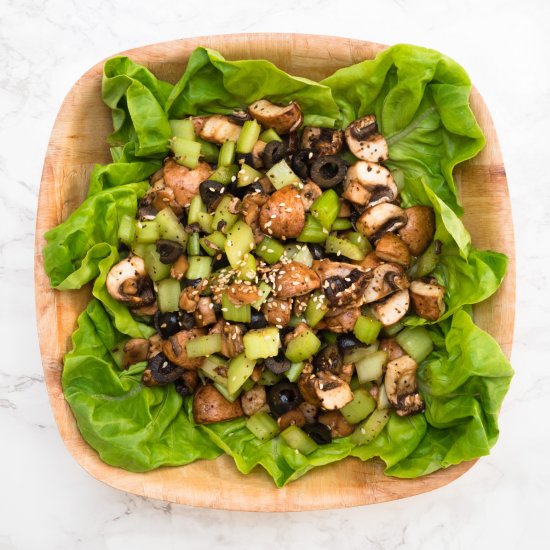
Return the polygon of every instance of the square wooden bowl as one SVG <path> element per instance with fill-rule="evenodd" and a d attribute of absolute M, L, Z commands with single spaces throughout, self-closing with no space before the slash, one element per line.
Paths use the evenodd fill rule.
<path fill-rule="evenodd" d="M 363 462 L 355 458 L 348 458 L 338 463 L 313 470 L 304 477 L 279 490 L 260 467 L 246 477 L 238 472 L 231 458 L 223 456 L 213 461 L 199 461 L 183 467 L 167 467 L 146 473 L 134 473 L 106 465 L 80 435 L 70 408 L 64 399 L 61 384 L 62 358 L 71 346 L 70 337 L 75 327 L 76 320 L 90 298 L 90 288 L 69 292 L 59 292 L 51 289 L 43 268 L 44 233 L 64 220 L 85 199 L 90 171 L 95 163 L 108 163 L 110 159 L 106 138 L 112 129 L 110 111 L 101 101 L 102 61 L 89 70 L 76 82 L 63 102 L 53 129 L 44 165 L 38 206 L 35 253 L 35 281 L 38 328 L 45 379 L 56 420 L 63 440 L 78 463 L 95 478 L 126 492 L 189 505 L 238 510 L 265 511 L 305 510 L 348 507 L 398 499 L 432 490 L 453 481 L 474 465 L 474 460 L 414 480 L 404 480 L 383 476 L 383 462 L 376 460 Z M 476 322 L 495 337 L 509 358 L 512 346 L 515 297 L 515 262 L 512 220 L 506 177 L 495 131 L 488 111 L 479 93 L 474 89 L 471 95 L 472 107 L 487 139 L 487 146 L 476 158 L 459 166 L 455 171 L 465 210 L 465 222 L 477 247 L 493 249 L 507 254 L 510 260 L 508 273 L 500 290 L 486 302 L 475 307 Z M 369 42 L 327 36 L 280 34 L 238 34 L 184 39 L 137 48 L 123 53 L 151 70 L 157 77 L 175 83 L 182 73 L 193 49 L 200 45 L 214 48 L 231 60 L 255 58 L 267 59 L 289 73 L 318 80 L 341 68 L 375 56 L 386 46 Z"/>

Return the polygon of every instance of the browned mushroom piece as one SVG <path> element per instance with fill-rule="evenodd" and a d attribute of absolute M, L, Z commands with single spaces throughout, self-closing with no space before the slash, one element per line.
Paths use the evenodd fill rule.
<path fill-rule="evenodd" d="M 148 338 L 149 345 L 147 359 L 150 359 L 155 356 L 161 353 L 164 342 L 160 334 L 156 333 Z"/>
<path fill-rule="evenodd" d="M 308 304 L 310 296 L 308 295 L 303 295 L 301 296 L 297 296 L 293 299 L 293 303 L 292 312 L 297 318 L 304 314 Z"/>
<path fill-rule="evenodd" d="M 163 345 L 162 350 L 167 359 L 174 364 L 187 369 L 198 369 L 202 364 L 205 357 L 189 358 L 187 354 L 186 347 L 187 342 L 195 337 L 204 335 L 204 329 L 192 328 L 194 329 L 181 331 L 168 338 Z"/>
<path fill-rule="evenodd" d="M 435 216 L 432 208 L 427 206 L 419 205 L 405 209 L 405 213 L 407 217 L 407 223 L 399 229 L 399 236 L 405 243 L 413 256 L 418 256 L 426 250 L 432 241 L 435 233 Z"/>
<path fill-rule="evenodd" d="M 155 301 L 155 298 L 152 281 L 148 275 L 145 268 L 145 264 L 142 258 L 138 256 L 133 255 L 113 265 L 108 273 L 106 280 L 106 287 L 111 297 L 118 301 L 131 307 L 139 307 L 151 304 Z"/>
<path fill-rule="evenodd" d="M 304 206 L 305 211 L 309 211 L 310 208 L 315 200 L 322 194 L 322 190 L 316 183 L 309 179 L 300 191 L 300 196 Z"/>
<path fill-rule="evenodd" d="M 271 297 L 261 306 L 261 311 L 264 315 L 268 324 L 277 326 L 279 328 L 286 326 L 290 321 L 292 310 L 292 300 L 288 299 L 283 299 Z"/>
<path fill-rule="evenodd" d="M 194 419 L 197 424 L 207 424 L 231 420 L 243 416 L 243 410 L 238 399 L 232 403 L 223 397 L 216 389 L 213 385 L 208 384 L 200 387 L 196 392 L 193 401 L 193 413 Z"/>
<path fill-rule="evenodd" d="M 192 198 L 199 194 L 199 189 L 200 183 L 208 179 L 213 170 L 207 162 L 200 162 L 196 168 L 190 169 L 177 163 L 174 159 L 168 158 L 164 164 L 164 181 L 166 186 L 172 189 L 176 200 L 179 205 L 183 207 L 189 206 Z"/>
<path fill-rule="evenodd" d="M 397 291 L 409 288 L 409 282 L 405 272 L 400 264 L 388 263 L 381 264 L 372 271 L 372 277 L 369 282 L 364 294 L 365 303 L 375 302 Z"/>
<path fill-rule="evenodd" d="M 389 170 L 382 166 L 373 162 L 359 161 L 348 169 L 346 175 L 343 197 L 357 204 L 374 206 L 386 202 L 392 202 L 397 198 L 398 192 L 397 187 Z"/>
<path fill-rule="evenodd" d="M 286 134 L 295 131 L 301 126 L 303 118 L 299 104 L 293 101 L 286 105 L 276 105 L 265 99 L 262 99 L 255 102 L 248 107 L 249 114 L 263 126 L 274 129 L 278 134 Z"/>
<path fill-rule="evenodd" d="M 402 265 L 405 269 L 409 267 L 410 263 L 410 255 L 408 247 L 399 237 L 392 233 L 385 233 L 378 242 L 376 246 L 376 256 L 382 260 L 395 263 Z"/>
<path fill-rule="evenodd" d="M 387 360 L 392 361 L 404 355 L 405 353 L 394 338 L 384 338 L 379 340 L 379 350 L 387 352 Z"/>
<path fill-rule="evenodd" d="M 247 284 L 239 282 L 233 282 L 227 289 L 227 296 L 230 302 L 239 306 L 253 303 L 261 298 L 261 294 L 257 286 L 253 284 Z"/>
<path fill-rule="evenodd" d="M 266 193 L 260 192 L 256 193 L 248 193 L 243 199 L 241 205 L 241 213 L 246 224 L 250 226 L 253 232 L 256 244 L 260 242 L 264 237 L 264 235 L 259 224 L 260 210 L 262 206 L 266 203 L 269 197 Z"/>
<path fill-rule="evenodd" d="M 260 226 L 263 232 L 271 236 L 284 239 L 296 238 L 301 232 L 305 224 L 305 212 L 304 205 L 301 199 L 300 192 L 294 185 L 288 185 L 273 193 L 261 208 L 259 219 Z"/>
<path fill-rule="evenodd" d="M 241 131 L 241 126 L 231 121 L 229 117 L 222 115 L 214 115 L 202 117 L 192 117 L 195 131 L 198 136 L 206 141 L 220 145 L 227 141 L 236 141 Z"/>
<path fill-rule="evenodd" d="M 321 283 L 319 277 L 315 271 L 300 262 L 291 261 L 286 264 L 276 264 L 273 269 L 272 273 L 273 277 L 273 292 L 276 297 L 285 299 L 306 294 L 320 287 Z"/>
<path fill-rule="evenodd" d="M 267 404 L 266 391 L 265 386 L 256 384 L 249 390 L 242 393 L 240 397 L 242 409 L 245 415 L 250 416 L 259 412 L 268 412 L 269 408 Z"/>
<path fill-rule="evenodd" d="M 445 288 L 439 285 L 435 282 L 427 282 L 416 280 L 411 283 L 410 290 L 412 305 L 415 313 L 419 316 L 430 321 L 435 321 L 441 317 L 445 310 L 444 296 L 445 294 Z"/>
<path fill-rule="evenodd" d="M 149 340 L 140 338 L 134 338 L 127 341 L 123 348 L 124 355 L 123 356 L 122 365 L 125 369 L 136 363 L 147 360 L 150 344 Z"/>
<path fill-rule="evenodd" d="M 389 326 L 395 324 L 407 314 L 410 303 L 409 291 L 405 289 L 394 293 L 388 296 L 381 301 L 374 304 L 372 304 L 372 310 L 376 318 L 385 326 Z"/>
<path fill-rule="evenodd" d="M 216 323 L 216 314 L 213 308 L 213 303 L 211 297 L 200 297 L 197 304 L 197 308 L 194 313 L 195 322 L 197 327 L 205 327 L 212 324 Z"/>
<path fill-rule="evenodd" d="M 347 128 L 345 132 L 346 141 L 351 152 L 358 158 L 367 161 L 380 162 L 388 158 L 388 147 L 385 138 L 379 132 L 377 126 L 375 115 L 367 115 L 351 123 Z"/>
<path fill-rule="evenodd" d="M 375 251 L 370 251 L 365 257 L 362 261 L 358 262 L 360 266 L 367 270 L 373 270 L 384 262 L 377 256 Z"/>
<path fill-rule="evenodd" d="M 277 418 L 277 423 L 281 431 L 287 428 L 292 425 L 303 427 L 306 423 L 306 419 L 302 411 L 298 408 L 286 412 Z"/>
<path fill-rule="evenodd" d="M 189 313 L 193 313 L 196 311 L 200 298 L 200 292 L 197 288 L 192 286 L 188 286 L 183 289 L 180 294 L 179 303 L 179 308 Z"/>
<path fill-rule="evenodd" d="M 163 178 L 155 181 L 150 189 L 139 202 L 138 214 L 139 220 L 150 220 L 155 218 L 158 212 L 168 207 L 172 209 L 177 216 L 181 215 L 183 208 L 176 200 L 174 192 L 171 188 L 166 186 Z"/>
<path fill-rule="evenodd" d="M 360 316 L 361 312 L 359 307 L 344 308 L 340 307 L 330 308 L 321 322 L 317 326 L 317 327 L 326 329 L 336 333 L 344 333 L 353 331 L 353 329 L 357 320 Z"/>
<path fill-rule="evenodd" d="M 306 401 L 303 401 L 298 407 L 301 411 L 306 419 L 306 423 L 311 424 L 309 423 L 314 423 L 318 412 L 318 407 Z"/>
<path fill-rule="evenodd" d="M 413 413 L 420 412 L 424 409 L 424 404 L 420 396 L 417 391 L 416 382 L 416 372 L 418 365 L 409 355 L 404 355 L 387 363 L 384 385 L 388 399 L 393 407 L 397 409 L 397 414 L 401 416 L 405 416 Z"/>
<path fill-rule="evenodd" d="M 344 306 L 348 307 L 352 306 L 357 307 L 361 306 L 364 302 L 364 295 L 372 275 L 359 267 L 355 267 L 345 277 L 333 276 L 326 278 L 322 284 L 323 291 L 328 302 L 332 307 L 338 306 L 342 307 Z"/>
<path fill-rule="evenodd" d="M 195 393 L 194 392 L 197 387 L 199 383 L 199 376 L 197 370 L 184 370 L 182 375 L 179 381 L 184 384 L 187 388 L 189 394 Z"/>
<path fill-rule="evenodd" d="M 344 437 L 352 434 L 354 430 L 354 426 L 347 421 L 340 411 L 334 410 L 319 415 L 318 421 L 322 424 L 326 425 L 329 429 L 333 438 Z"/>
<path fill-rule="evenodd" d="M 132 314 L 138 316 L 152 316 L 156 314 L 159 309 L 156 301 L 152 303 L 134 308 L 131 309 Z"/>
<path fill-rule="evenodd" d="M 337 376 L 323 370 L 313 374 L 301 374 L 299 381 L 303 378 L 302 385 L 298 384 L 300 390 L 305 400 L 313 404 L 321 406 L 324 410 L 333 410 L 340 409 L 348 403 L 353 400 L 353 394 L 348 383 Z M 308 399 L 302 392 L 302 388 L 305 388 L 306 393 L 310 398 Z M 315 396 L 312 400 L 311 396 Z"/>
<path fill-rule="evenodd" d="M 240 325 L 230 323 L 222 319 L 221 319 L 210 329 L 209 334 L 222 334 L 222 346 L 220 351 L 221 355 L 232 359 L 244 351 L 243 335 L 243 330 Z"/>
<path fill-rule="evenodd" d="M 254 145 L 251 152 L 252 162 L 252 166 L 256 169 L 263 168 L 264 164 L 263 159 L 263 153 L 267 145 L 264 141 L 258 140 Z"/>
<path fill-rule="evenodd" d="M 317 156 L 337 155 L 342 151 L 344 140 L 344 132 L 341 130 L 325 128 L 311 127 L 304 127 L 301 139 L 301 149 L 309 149 Z"/>
<path fill-rule="evenodd" d="M 396 231 L 405 225 L 407 221 L 407 216 L 406 211 L 394 204 L 388 203 L 382 203 L 375 206 L 369 207 L 363 212 L 356 222 L 357 230 L 375 243 L 381 238 L 384 233 L 389 232 Z"/>
<path fill-rule="evenodd" d="M 328 278 L 337 277 L 343 278 L 348 276 L 353 270 L 357 268 L 357 265 L 345 262 L 337 262 L 327 259 L 320 260 L 315 260 L 312 265 L 312 268 L 317 274 L 323 284 Z"/>
<path fill-rule="evenodd" d="M 188 259 L 186 255 L 181 255 L 171 266 L 170 274 L 171 278 L 178 280 L 182 280 L 184 277 L 189 265 Z"/>

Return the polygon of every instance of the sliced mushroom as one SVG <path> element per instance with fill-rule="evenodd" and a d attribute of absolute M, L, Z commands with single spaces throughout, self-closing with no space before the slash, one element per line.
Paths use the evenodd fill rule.
<path fill-rule="evenodd" d="M 149 347 L 148 352 L 147 359 L 150 359 L 155 356 L 161 353 L 163 344 L 164 342 L 160 334 L 155 333 L 148 339 L 149 343 Z"/>
<path fill-rule="evenodd" d="M 192 198 L 200 193 L 200 183 L 207 180 L 213 171 L 209 164 L 205 162 L 200 162 L 196 168 L 190 169 L 177 163 L 174 159 L 170 158 L 164 162 L 164 182 L 174 193 L 175 199 L 180 206 L 185 207 L 189 206 Z"/>
<path fill-rule="evenodd" d="M 195 130 L 198 136 L 206 141 L 218 144 L 220 145 L 227 141 L 237 141 L 241 130 L 241 126 L 232 122 L 229 117 L 221 115 L 213 115 L 205 117 L 193 117 L 193 122 Z"/>
<path fill-rule="evenodd" d="M 186 255 L 181 255 L 175 262 L 171 267 L 170 272 L 170 277 L 177 280 L 182 280 L 186 273 L 189 266 L 189 263 Z"/>
<path fill-rule="evenodd" d="M 319 288 L 321 284 L 318 275 L 310 268 L 299 262 L 291 261 L 285 264 L 276 264 L 272 272 L 273 276 L 273 292 L 276 297 L 285 299 L 306 294 L 314 290 Z"/>
<path fill-rule="evenodd" d="M 367 254 L 363 260 L 357 263 L 366 270 L 372 270 L 374 269 L 383 263 L 381 259 L 377 256 L 375 251 L 372 251 Z"/>
<path fill-rule="evenodd" d="M 353 400 L 353 394 L 348 383 L 337 376 L 325 371 L 320 371 L 311 378 L 309 384 L 311 384 L 321 407 L 326 410 L 333 410 L 340 409 Z"/>
<path fill-rule="evenodd" d="M 353 329 L 357 320 L 361 314 L 360 308 L 356 307 L 346 308 L 338 307 L 336 308 L 330 308 L 321 322 L 316 326 L 322 329 L 322 327 L 336 333 L 344 333 L 353 331 Z"/>
<path fill-rule="evenodd" d="M 195 287 L 191 286 L 187 286 L 181 291 L 179 301 L 179 308 L 189 313 L 193 313 L 196 311 L 200 298 L 200 291 Z"/>
<path fill-rule="evenodd" d="M 167 359 L 171 362 L 186 369 L 196 369 L 200 367 L 203 361 L 204 357 L 190 358 L 187 356 L 186 345 L 188 341 L 198 336 L 204 335 L 204 329 L 193 328 L 195 329 L 181 331 L 169 337 L 169 339 L 164 342 L 162 350 Z"/>
<path fill-rule="evenodd" d="M 254 145 L 252 150 L 250 154 L 251 156 L 252 165 L 255 169 L 259 169 L 264 167 L 264 163 L 263 158 L 264 154 L 267 144 L 259 139 Z"/>
<path fill-rule="evenodd" d="M 379 302 L 372 305 L 372 309 L 375 316 L 384 326 L 389 326 L 395 324 L 405 316 L 409 308 L 410 302 L 409 291 L 406 289 L 394 293 Z"/>
<path fill-rule="evenodd" d="M 302 412 L 308 424 L 315 422 L 316 417 L 318 412 L 318 407 L 306 401 L 303 401 L 298 407 Z"/>
<path fill-rule="evenodd" d="M 376 245 L 376 253 L 377 257 L 384 261 L 396 263 L 401 265 L 405 268 L 408 268 L 410 264 L 410 255 L 408 247 L 399 237 L 392 233 L 384 233 Z"/>
<path fill-rule="evenodd" d="M 197 424 L 207 424 L 225 421 L 237 418 L 243 416 L 243 411 L 239 399 L 232 403 L 223 397 L 216 389 L 213 385 L 208 384 L 199 388 L 195 394 L 193 401 L 193 413 L 194 419 Z"/>
<path fill-rule="evenodd" d="M 139 202 L 138 216 L 140 220 L 150 220 L 155 218 L 157 213 L 167 207 L 171 208 L 178 217 L 183 211 L 182 207 L 176 200 L 174 192 L 171 188 L 166 186 L 163 177 L 153 183 L 151 188 Z"/>
<path fill-rule="evenodd" d="M 296 408 L 283 414 L 277 418 L 277 423 L 281 431 L 287 428 L 292 425 L 303 427 L 306 423 L 306 419 L 302 411 L 298 408 Z"/>
<path fill-rule="evenodd" d="M 182 367 L 171 362 L 163 353 L 160 353 L 149 359 L 148 364 L 142 375 L 142 380 L 143 384 L 150 387 L 153 386 L 166 385 L 174 382 L 182 376 L 185 371 Z"/>
<path fill-rule="evenodd" d="M 119 262 L 112 267 L 109 272 L 106 279 L 106 287 L 110 295 L 116 300 L 131 307 L 139 307 L 151 304 L 155 301 L 155 297 L 153 289 L 153 284 L 146 271 L 144 262 L 141 257 L 133 255 Z"/>
<path fill-rule="evenodd" d="M 388 147 L 385 138 L 378 131 L 375 115 L 367 115 L 351 123 L 347 128 L 345 132 L 346 141 L 351 152 L 360 159 L 367 161 L 380 162 L 388 158 Z"/>
<path fill-rule="evenodd" d="M 310 127 L 305 127 L 302 134 L 301 143 L 301 149 L 309 149 L 317 156 L 335 155 L 340 153 L 342 151 L 344 140 L 344 133 L 342 130 L 338 130 L 326 128 Z"/>
<path fill-rule="evenodd" d="M 435 216 L 432 208 L 427 206 L 417 205 L 404 210 L 407 217 L 407 222 L 399 231 L 399 236 L 407 245 L 412 255 L 418 256 L 424 252 L 428 247 L 433 239 L 435 232 Z"/>
<path fill-rule="evenodd" d="M 289 299 L 283 299 L 271 297 L 261 306 L 261 311 L 264 315 L 267 323 L 282 328 L 290 322 L 292 307 L 292 301 Z"/>
<path fill-rule="evenodd" d="M 315 260 L 312 265 L 312 269 L 317 273 L 323 284 L 328 279 L 334 277 L 344 278 L 349 276 L 349 274 L 359 266 L 346 262 L 337 262 L 327 259 L 322 259 L 320 260 Z"/>
<path fill-rule="evenodd" d="M 319 422 L 325 425 L 329 428 L 333 438 L 344 437 L 352 434 L 355 427 L 348 423 L 340 411 L 334 410 L 335 411 L 326 412 L 320 415 L 318 419 Z"/>
<path fill-rule="evenodd" d="M 295 131 L 301 126 L 303 118 L 301 110 L 297 102 L 293 102 L 282 106 L 274 104 L 264 98 L 255 102 L 248 107 L 249 114 L 266 128 L 273 128 L 279 134 L 286 134 Z"/>
<path fill-rule="evenodd" d="M 268 412 L 269 408 L 267 404 L 265 386 L 257 384 L 250 389 L 250 390 L 243 392 L 240 398 L 243 411 L 245 415 L 250 416 L 258 412 Z"/>
<path fill-rule="evenodd" d="M 241 212 L 244 220 L 252 229 L 256 244 L 260 242 L 265 237 L 260 227 L 259 220 L 261 207 L 266 203 L 269 197 L 267 193 L 259 192 L 257 193 L 249 193 L 243 198 L 241 206 Z"/>
<path fill-rule="evenodd" d="M 359 268 L 354 268 L 347 276 L 343 277 L 333 276 L 324 280 L 322 287 L 328 301 L 331 306 L 348 306 L 353 305 L 357 307 L 362 306 L 364 299 L 364 294 L 372 275 Z"/>
<path fill-rule="evenodd" d="M 385 339 L 380 339 L 379 350 L 386 352 L 388 357 L 388 361 L 392 361 L 406 354 L 404 351 L 399 345 L 394 338 L 383 338 Z"/>
<path fill-rule="evenodd" d="M 365 291 L 364 297 L 366 304 L 380 300 L 396 291 L 409 288 L 409 281 L 403 269 L 400 265 L 392 263 L 383 263 L 374 269 L 372 273 L 372 277 Z"/>
<path fill-rule="evenodd" d="M 262 297 L 256 285 L 252 284 L 248 284 L 237 282 L 233 282 L 227 289 L 227 297 L 232 303 L 239 306 L 253 303 Z"/>
<path fill-rule="evenodd" d="M 430 321 L 435 321 L 441 317 L 445 310 L 444 296 L 445 294 L 445 288 L 433 282 L 429 283 L 417 280 L 411 283 L 410 291 L 413 308 L 416 314 L 421 317 Z"/>
<path fill-rule="evenodd" d="M 150 304 L 137 307 L 131 309 L 132 314 L 138 316 L 152 316 L 156 314 L 158 310 L 158 305 L 156 301 Z"/>
<path fill-rule="evenodd" d="M 356 222 L 357 230 L 371 240 L 375 242 L 385 233 L 395 231 L 399 229 L 405 225 L 407 221 L 407 213 L 400 207 L 390 203 L 383 203 L 367 208 L 361 215 Z"/>
<path fill-rule="evenodd" d="M 124 354 L 122 362 L 123 368 L 128 368 L 129 366 L 139 362 L 147 360 L 150 344 L 149 340 L 140 338 L 134 338 L 127 341 L 123 348 Z"/>
<path fill-rule="evenodd" d="M 300 192 L 296 187 L 290 185 L 284 187 L 272 194 L 261 208 L 259 219 L 260 226 L 263 232 L 272 236 L 284 239 L 289 239 L 298 237 L 305 225 L 305 212 L 304 205 L 301 199 Z"/>
<path fill-rule="evenodd" d="M 222 334 L 222 345 L 220 353 L 224 356 L 229 358 L 233 358 L 240 354 L 244 350 L 243 335 L 243 330 L 240 325 L 230 323 L 222 319 L 221 319 L 210 329 L 209 334 Z"/>
<path fill-rule="evenodd" d="M 398 192 L 397 187 L 389 170 L 379 164 L 372 162 L 360 161 L 348 168 L 344 185 L 344 192 L 342 196 L 357 204 L 374 206 L 381 203 L 394 201 L 397 197 Z M 357 184 L 367 192 L 363 193 L 357 187 Z M 350 193 L 346 190 L 351 186 Z"/>
<path fill-rule="evenodd" d="M 211 297 L 200 297 L 197 304 L 197 308 L 194 314 L 195 321 L 197 327 L 204 327 L 216 323 L 216 315 Z"/>
<path fill-rule="evenodd" d="M 418 365 L 408 354 L 387 363 L 384 385 L 389 402 L 397 409 L 399 416 L 404 416 L 422 411 L 424 407 L 422 400 L 417 391 L 416 384 L 416 372 Z"/>
<path fill-rule="evenodd" d="M 309 179 L 300 191 L 300 197 L 304 205 L 305 211 L 309 211 L 311 206 L 316 199 L 322 194 L 322 190 L 316 183 Z"/>

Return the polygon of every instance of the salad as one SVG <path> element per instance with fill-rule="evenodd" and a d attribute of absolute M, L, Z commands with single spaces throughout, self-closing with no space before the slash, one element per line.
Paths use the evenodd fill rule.
<path fill-rule="evenodd" d="M 67 220 L 47 233 L 43 262 L 54 289 L 77 289 L 91 281 L 93 298 L 79 319 L 72 350 L 65 355 L 62 386 L 83 436 L 105 462 L 134 472 L 230 454 L 243 474 L 261 464 L 279 487 L 316 467 L 352 456 L 365 460 L 379 456 L 386 464 L 386 475 L 412 478 L 488 453 L 498 436 L 498 410 L 514 373 L 496 342 L 474 324 L 470 308 L 496 291 L 506 272 L 506 256 L 474 248 L 460 218 L 462 211 L 453 178 L 453 167 L 482 149 L 484 138 L 468 105 L 470 83 L 464 71 L 449 58 L 431 50 L 406 45 L 390 48 L 373 59 L 340 70 L 320 83 L 288 75 L 266 61 L 226 61 L 218 52 L 197 47 L 179 81 L 173 86 L 123 56 L 105 63 L 102 90 L 104 102 L 112 109 L 114 130 L 109 139 L 113 163 L 93 169 L 87 199 Z"/>

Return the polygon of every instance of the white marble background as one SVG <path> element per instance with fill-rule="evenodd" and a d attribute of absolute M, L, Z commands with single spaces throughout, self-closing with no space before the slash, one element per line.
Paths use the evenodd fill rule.
<path fill-rule="evenodd" d="M 543 0 L 436 1 L 270 0 L 149 1 L 145 0 L 0 0 L 0 291 L 1 350 L 0 371 L 0 550 L 190 548 L 239 548 L 245 546 L 279 550 L 289 548 L 424 549 L 548 548 L 547 524 L 549 517 L 546 491 L 550 490 L 549 433 L 550 368 L 548 359 L 550 298 L 547 270 L 550 266 L 550 173 L 547 167 L 550 118 L 550 5 Z M 502 437 L 489 458 L 482 459 L 465 477 L 433 493 L 382 505 L 345 510 L 290 514 L 235 513 L 187 508 L 127 495 L 96 482 L 77 465 L 65 449 L 54 422 L 44 386 L 35 329 L 33 294 L 33 255 L 35 210 L 43 158 L 54 118 L 67 91 L 85 70 L 102 58 L 131 47 L 188 36 L 249 31 L 305 32 L 346 36 L 388 43 L 409 42 L 440 49 L 462 63 L 487 101 L 499 133 L 509 179 L 516 229 L 518 269 L 517 323 L 513 362 L 517 373 L 501 414 Z"/>

